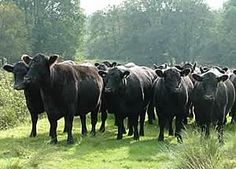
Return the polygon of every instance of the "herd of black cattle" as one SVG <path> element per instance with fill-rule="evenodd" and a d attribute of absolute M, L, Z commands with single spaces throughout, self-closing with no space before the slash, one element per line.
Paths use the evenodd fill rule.
<path fill-rule="evenodd" d="M 209 129 L 211 124 L 216 127 L 218 134 L 219 142 L 223 144 L 223 129 L 226 122 L 226 117 L 228 114 L 232 117 L 231 124 L 235 121 L 236 105 L 235 101 L 236 79 L 236 71 L 218 67 L 199 67 L 194 64 L 187 63 L 182 65 L 169 66 L 165 64 L 151 68 L 130 63 L 123 65 L 106 61 L 101 63 L 89 64 L 76 64 L 72 61 L 57 62 L 58 55 L 47 56 L 43 54 L 37 54 L 32 58 L 27 55 L 23 55 L 21 60 L 13 65 L 5 64 L 3 69 L 14 74 L 14 89 L 19 90 L 24 90 L 27 106 L 31 115 L 32 125 L 31 137 L 36 137 L 36 126 L 38 118 L 38 114 L 46 112 L 50 123 L 50 129 L 51 143 L 57 143 L 57 120 L 64 116 L 65 121 L 64 132 L 68 133 L 67 144 L 73 143 L 72 128 L 74 116 L 80 116 L 82 127 L 82 135 L 87 135 L 86 120 L 86 114 L 91 112 L 92 135 L 96 135 L 96 125 L 98 116 L 98 112 L 101 112 L 102 122 L 100 129 L 101 133 L 105 131 L 105 122 L 107 118 L 107 113 L 113 113 L 115 117 L 115 123 L 118 127 L 117 139 L 121 139 L 126 132 L 123 119 L 128 118 L 128 135 L 138 140 L 140 136 L 144 136 L 144 127 L 145 115 L 147 111 L 149 124 L 155 119 L 154 107 L 156 110 L 160 131 L 158 141 L 164 141 L 164 130 L 167 125 L 169 129 L 169 135 L 175 135 L 178 141 L 182 142 L 181 131 L 186 123 L 188 117 L 195 117 L 196 122 L 200 127 L 204 136 L 209 136 L 210 132 Z M 172 122 L 175 117 L 175 134 L 172 128 Z M 140 126 L 138 131 L 138 121 Z"/>

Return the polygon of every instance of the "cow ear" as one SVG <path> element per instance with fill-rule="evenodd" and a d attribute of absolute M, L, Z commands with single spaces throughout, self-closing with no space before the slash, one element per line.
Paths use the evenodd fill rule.
<path fill-rule="evenodd" d="M 8 72 L 13 72 L 13 66 L 9 64 L 5 64 L 3 67 L 4 70 Z"/>
<path fill-rule="evenodd" d="M 28 65 L 32 59 L 33 58 L 26 54 L 23 54 L 21 58 L 21 60 L 22 60 Z"/>
<path fill-rule="evenodd" d="M 224 70 L 226 73 L 228 71 L 228 67 L 225 67 L 221 69 Z"/>
<path fill-rule="evenodd" d="M 174 66 L 179 70 L 183 70 L 183 67 L 179 65 Z"/>
<path fill-rule="evenodd" d="M 130 75 L 130 71 L 126 70 L 122 73 L 122 77 L 125 78 L 126 78 Z"/>
<path fill-rule="evenodd" d="M 236 69 L 232 71 L 234 72 L 232 73 L 236 74 Z"/>
<path fill-rule="evenodd" d="M 228 79 L 228 75 L 223 75 L 219 77 L 217 77 L 218 82 L 222 81 L 223 82 L 227 80 Z"/>
<path fill-rule="evenodd" d="M 192 70 L 193 72 L 196 68 L 197 63 L 195 62 L 192 68 Z"/>
<path fill-rule="evenodd" d="M 157 69 L 159 67 L 155 64 L 153 64 L 154 69 Z"/>
<path fill-rule="evenodd" d="M 200 75 L 193 73 L 192 76 L 196 81 L 202 81 L 203 79 Z"/>
<path fill-rule="evenodd" d="M 113 62 L 111 65 L 111 67 L 114 67 L 118 65 L 117 62 Z"/>
<path fill-rule="evenodd" d="M 185 69 L 180 72 L 181 76 L 186 76 L 192 71 L 188 68 L 186 69 Z"/>
<path fill-rule="evenodd" d="M 55 54 L 56 55 L 51 55 L 49 58 L 49 66 L 50 66 L 56 62 L 59 56 Z"/>
<path fill-rule="evenodd" d="M 111 63 L 107 61 L 102 62 L 108 67 L 112 67 Z"/>
<path fill-rule="evenodd" d="M 99 63 L 96 63 L 94 64 L 96 67 L 100 65 Z"/>
<path fill-rule="evenodd" d="M 155 70 L 156 74 L 160 77 L 164 77 L 164 74 L 162 70 L 158 69 Z"/>
<path fill-rule="evenodd" d="M 107 72 L 100 70 L 99 69 L 98 73 L 102 78 L 106 77 L 107 73 Z"/>

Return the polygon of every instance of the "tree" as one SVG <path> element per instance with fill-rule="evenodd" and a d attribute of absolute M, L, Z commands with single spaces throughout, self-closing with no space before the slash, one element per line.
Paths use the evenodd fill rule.
<path fill-rule="evenodd" d="M 27 41 L 28 37 L 26 25 L 24 23 L 24 14 L 16 5 L 8 3 L 0 3 L 0 57 L 4 60 L 3 58 L 6 58 L 8 62 L 12 62 L 18 60 L 21 56 L 23 53 L 30 52 L 29 46 L 30 46 L 29 42 Z"/>
<path fill-rule="evenodd" d="M 61 55 L 67 59 L 73 59 L 76 53 L 76 51 L 82 48 L 83 40 L 83 33 L 84 21 L 85 19 L 83 13 L 81 12 L 79 0 L 39 0 L 4 0 L 4 1 L 16 4 L 24 13 L 24 17 L 25 25 L 27 25 L 27 30 L 30 38 L 28 40 L 30 41 L 33 54 L 40 52 L 47 53 L 56 53 Z"/>

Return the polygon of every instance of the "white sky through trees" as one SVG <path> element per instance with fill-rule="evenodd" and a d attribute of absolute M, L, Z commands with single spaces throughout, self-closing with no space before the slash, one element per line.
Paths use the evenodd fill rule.
<path fill-rule="evenodd" d="M 86 14 L 91 14 L 96 11 L 99 10 L 103 9 L 104 8 L 109 5 L 117 5 L 123 1 L 124 0 L 80 0 L 81 6 L 85 11 Z M 226 0 L 206 0 L 210 7 L 214 9 L 217 9 L 222 7 L 224 2 L 226 2 Z"/>

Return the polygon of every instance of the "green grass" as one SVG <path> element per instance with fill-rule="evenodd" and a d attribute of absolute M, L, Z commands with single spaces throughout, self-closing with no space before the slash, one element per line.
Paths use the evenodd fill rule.
<path fill-rule="evenodd" d="M 165 136 L 165 142 L 161 143 L 157 142 L 157 138 L 158 130 L 157 125 L 145 125 L 145 136 L 138 141 L 134 141 L 131 137 L 125 135 L 123 140 L 115 140 L 117 131 L 112 118 L 108 119 L 107 129 L 105 133 L 99 133 L 94 137 L 89 135 L 85 137 L 81 137 L 81 126 L 78 117 L 74 121 L 73 133 L 75 140 L 75 144 L 66 147 L 66 141 L 67 135 L 62 133 L 64 124 L 63 120 L 59 120 L 58 131 L 58 145 L 50 145 L 48 134 L 49 124 L 47 119 L 43 119 L 38 122 L 38 136 L 35 138 L 29 138 L 28 136 L 31 128 L 31 124 L 26 124 L 10 129 L 0 131 L 0 168 L 12 169 L 39 168 L 45 169 L 50 168 L 65 169 L 69 168 L 90 169 L 101 169 L 105 168 L 110 169 L 118 169 L 122 168 L 127 169 L 138 168 L 142 168 L 146 169 L 151 168 L 161 168 L 165 169 L 180 168 L 204 169 L 211 168 L 236 168 L 236 127 L 231 125 L 226 126 L 225 139 L 225 146 L 219 146 L 216 135 L 212 130 L 212 136 L 206 141 L 201 139 L 199 133 L 193 129 L 188 129 L 183 133 L 184 143 L 179 145 L 174 137 Z M 88 121 L 87 126 L 89 130 L 91 126 Z M 97 126 L 99 129 L 100 122 Z"/>

